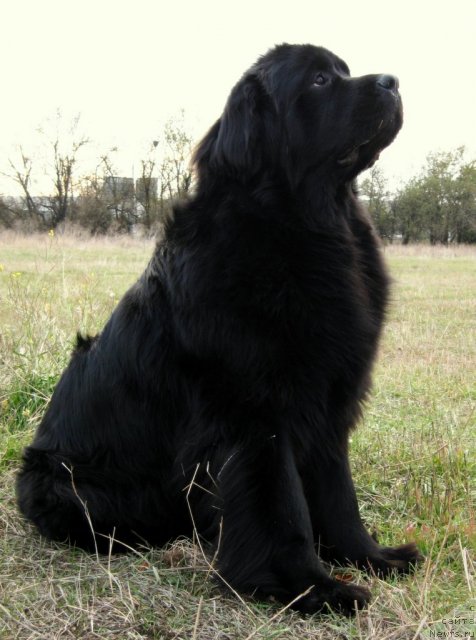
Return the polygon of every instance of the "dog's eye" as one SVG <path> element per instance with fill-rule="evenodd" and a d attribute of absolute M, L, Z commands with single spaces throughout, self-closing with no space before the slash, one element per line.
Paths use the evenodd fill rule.
<path fill-rule="evenodd" d="M 326 76 L 322 73 L 318 73 L 314 78 L 313 82 L 313 86 L 322 86 L 326 84 L 328 80 Z"/>

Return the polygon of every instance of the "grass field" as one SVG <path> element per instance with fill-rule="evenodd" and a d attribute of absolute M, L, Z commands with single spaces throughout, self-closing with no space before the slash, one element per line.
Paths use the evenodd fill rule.
<path fill-rule="evenodd" d="M 146 264 L 153 246 L 149 240 L 86 240 L 45 236 L 25 238 L 4 233 L 0 243 L 0 638 L 51 639 L 56 638 L 181 639 L 224 640 L 228 639 L 411 640 L 435 637 L 475 637 L 476 595 L 476 439 L 475 416 L 476 392 L 476 248 L 391 247 L 385 250 L 394 281 L 392 306 L 374 378 L 374 392 L 363 422 L 352 438 L 352 461 L 363 516 L 370 529 L 378 531 L 380 542 L 394 544 L 416 539 L 427 560 L 411 577 L 383 581 L 352 569 L 353 580 L 370 584 L 374 597 L 369 609 L 350 620 L 331 614 L 304 618 L 272 603 L 260 603 L 222 594 L 216 587 L 206 560 L 190 541 L 179 541 L 165 550 L 144 549 L 128 556 L 99 558 L 41 540 L 15 510 L 14 479 L 23 446 L 28 443 L 69 353 L 76 329 L 93 333 L 100 328 L 120 297 Z"/>

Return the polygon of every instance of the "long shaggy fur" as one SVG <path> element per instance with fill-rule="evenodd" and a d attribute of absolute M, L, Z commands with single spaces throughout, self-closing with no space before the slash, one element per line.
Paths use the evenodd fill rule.
<path fill-rule="evenodd" d="M 158 546 L 180 535 L 192 535 L 191 509 L 198 533 L 213 546 L 219 545 L 217 554 L 219 574 L 235 589 L 288 602 L 313 585 L 311 591 L 294 605 L 303 611 L 316 612 L 326 604 L 347 612 L 369 600 L 368 589 L 331 579 L 317 554 L 338 562 L 349 562 L 384 573 L 406 569 L 420 557 L 415 546 L 381 548 L 361 523 L 348 460 L 348 434 L 357 422 L 369 388 L 370 374 L 384 318 L 388 280 L 372 225 L 358 201 L 353 185 L 354 178 L 377 159 L 378 153 L 394 139 L 403 120 L 396 78 L 374 75 L 352 78 L 345 62 L 321 47 L 281 45 L 268 52 L 243 76 L 232 91 L 223 114 L 199 145 L 195 155 L 196 185 L 194 196 L 176 210 L 143 275 L 123 298 L 97 338 L 79 338 L 76 349 L 57 386 L 31 447 L 26 449 L 17 487 L 19 507 L 44 536 L 93 549 L 92 523 L 97 544 L 107 550 L 110 535 L 130 545 L 145 540 Z"/>

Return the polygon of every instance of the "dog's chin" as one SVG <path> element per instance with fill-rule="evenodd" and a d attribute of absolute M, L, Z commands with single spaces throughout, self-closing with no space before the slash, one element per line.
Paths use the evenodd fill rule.
<path fill-rule="evenodd" d="M 371 141 L 365 141 L 365 142 L 350 149 L 337 159 L 337 165 L 342 168 L 351 170 L 353 168 L 359 166 L 366 168 L 373 165 L 379 158 L 381 149 L 372 149 Z"/>
<path fill-rule="evenodd" d="M 380 120 L 378 124 L 364 136 L 344 149 L 342 153 L 337 156 L 336 163 L 341 173 L 352 178 L 356 176 L 361 172 L 373 166 L 379 158 L 382 151 L 393 142 L 399 131 L 402 125 L 403 117 L 401 106 L 397 110 L 393 110 L 389 118 Z"/>
<path fill-rule="evenodd" d="M 389 146 L 396 136 L 401 126 L 396 126 L 383 131 L 378 132 L 375 136 L 368 138 L 357 144 L 352 145 L 348 149 L 338 156 L 336 162 L 339 172 L 347 178 L 353 178 L 363 171 L 373 166 L 378 160 L 382 151 Z"/>

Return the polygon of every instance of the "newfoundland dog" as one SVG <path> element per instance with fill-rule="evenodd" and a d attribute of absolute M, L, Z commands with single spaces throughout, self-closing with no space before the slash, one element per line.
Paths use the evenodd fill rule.
<path fill-rule="evenodd" d="M 271 596 L 304 612 L 316 612 L 327 605 L 346 612 L 365 605 L 370 596 L 367 588 L 332 579 L 319 558 L 366 567 L 380 574 L 408 570 L 420 557 L 414 543 L 394 548 L 381 547 L 361 522 L 348 459 L 348 435 L 358 420 L 369 389 L 371 371 L 384 318 L 389 283 L 373 227 L 357 199 L 354 180 L 395 137 L 403 122 L 398 80 L 389 74 L 351 77 L 346 62 L 322 47 L 281 44 L 259 59 L 234 86 L 223 113 L 198 146 L 194 157 L 196 183 L 193 195 L 175 210 L 145 272 L 125 295 L 98 337 L 79 337 L 70 362 L 58 384 L 31 446 L 26 449 L 17 487 L 19 507 L 45 537 L 107 551 L 111 541 L 162 545 L 178 536 L 198 534 L 216 556 L 217 574 L 231 588 L 260 597 Z"/>

